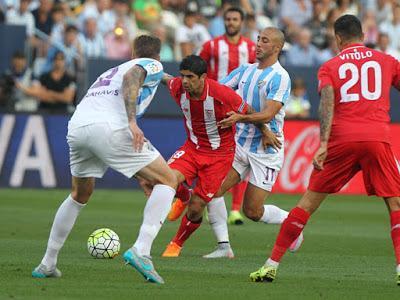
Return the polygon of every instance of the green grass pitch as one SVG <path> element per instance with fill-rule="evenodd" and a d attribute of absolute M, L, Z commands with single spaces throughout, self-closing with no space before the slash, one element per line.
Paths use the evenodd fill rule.
<path fill-rule="evenodd" d="M 331 196 L 310 221 L 305 231 L 305 242 L 297 254 L 287 253 L 278 272 L 277 280 L 271 284 L 250 282 L 248 275 L 262 265 L 273 245 L 279 226 L 273 225 L 257 224 L 247 220 L 243 226 L 230 226 L 230 238 L 237 258 L 230 260 L 205 260 L 200 256 L 214 249 L 215 241 L 209 225 L 205 223 L 186 244 L 180 257 L 176 259 L 164 259 L 159 256 L 177 229 L 178 223 L 166 223 L 155 242 L 152 250 L 155 266 L 166 281 L 165 285 L 147 284 L 137 272 L 123 264 L 121 256 L 111 260 L 92 259 L 86 249 L 87 238 L 94 229 L 108 227 L 117 232 L 121 240 L 121 251 L 125 250 L 136 238 L 141 221 L 145 201 L 141 191 L 97 190 L 87 207 L 83 210 L 59 257 L 58 266 L 63 273 L 63 278 L 41 280 L 31 278 L 31 270 L 39 263 L 44 252 L 51 224 L 56 210 L 67 194 L 67 190 L 22 190 L 0 189 L 0 232 L 1 242 L 0 265 L 0 299 L 340 299 L 399 299 L 400 287 L 395 285 L 395 263 L 390 236 L 388 215 L 382 200 L 360 196 Z M 276 204 L 285 209 L 290 209 L 300 196 L 273 195 L 269 203 Z"/>

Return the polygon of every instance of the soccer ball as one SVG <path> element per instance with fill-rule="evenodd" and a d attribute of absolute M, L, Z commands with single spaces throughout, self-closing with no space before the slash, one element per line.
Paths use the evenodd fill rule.
<path fill-rule="evenodd" d="M 88 251 L 90 255 L 96 258 L 114 258 L 119 253 L 120 249 L 120 241 L 118 236 L 113 230 L 106 228 L 102 228 L 96 230 L 89 236 L 87 244 Z"/>

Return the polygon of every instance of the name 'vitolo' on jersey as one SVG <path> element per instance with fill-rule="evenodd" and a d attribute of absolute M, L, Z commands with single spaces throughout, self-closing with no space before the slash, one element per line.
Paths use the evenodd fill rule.
<path fill-rule="evenodd" d="M 340 143 L 354 141 L 375 141 L 390 142 L 390 130 L 389 126 L 390 118 L 389 114 L 390 104 L 390 92 L 391 86 L 399 81 L 400 73 L 400 65 L 398 61 L 391 56 L 375 50 L 368 48 L 361 44 L 352 44 L 347 47 L 336 56 L 322 65 L 318 73 L 319 85 L 319 91 L 329 85 L 333 87 L 335 96 L 335 101 L 333 121 L 329 143 Z"/>
<path fill-rule="evenodd" d="M 286 70 L 278 62 L 264 69 L 258 69 L 258 63 L 243 65 L 233 71 L 225 78 L 220 82 L 223 84 L 232 88 L 251 106 L 258 112 L 262 111 L 267 104 L 268 100 L 278 101 L 285 105 L 289 98 L 291 87 L 291 83 L 290 78 Z M 254 125 L 250 123 L 237 123 L 236 142 L 253 153 L 266 154 L 272 154 L 277 152 L 271 146 L 265 150 L 261 140 L 262 135 L 259 129 Z M 273 132 L 279 135 L 279 139 L 283 142 L 283 129 L 285 112 L 283 106 L 272 120 L 265 125 Z M 283 146 L 279 152 L 283 152 Z"/>
<path fill-rule="evenodd" d="M 110 124 L 115 128 L 122 128 L 128 126 L 128 122 L 122 88 L 123 78 L 127 71 L 135 65 L 140 65 L 146 72 L 146 76 L 143 84 L 139 91 L 136 101 L 136 116 L 141 117 L 144 113 L 151 102 L 156 92 L 158 86 L 163 76 L 163 66 L 159 61 L 149 58 L 137 58 L 108 70 L 99 76 L 89 89 L 77 107 L 69 123 L 69 128 L 79 127 L 95 123 L 106 122 Z"/>

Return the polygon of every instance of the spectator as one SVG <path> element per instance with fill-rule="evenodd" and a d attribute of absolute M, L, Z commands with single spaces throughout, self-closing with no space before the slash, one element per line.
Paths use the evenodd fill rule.
<path fill-rule="evenodd" d="M 225 1 L 217 11 L 216 15 L 211 19 L 208 26 L 208 30 L 212 37 L 223 35 L 225 32 L 224 22 L 223 17 L 224 12 L 232 6 L 231 2 Z"/>
<path fill-rule="evenodd" d="M 340 17 L 340 11 L 336 8 L 332 8 L 329 12 L 327 16 L 327 35 L 331 35 L 334 36 L 334 24 L 336 20 Z"/>
<path fill-rule="evenodd" d="M 98 32 L 97 25 L 97 19 L 92 17 L 88 17 L 85 21 L 83 33 L 79 34 L 78 40 L 82 48 L 83 53 L 86 58 L 92 58 L 101 57 L 105 56 L 105 50 L 104 39 L 102 35 Z"/>
<path fill-rule="evenodd" d="M 28 67 L 26 58 L 22 52 L 17 51 L 13 54 L 10 68 L 1 76 L 0 81 L 0 107 L 4 107 L 8 110 L 27 111 L 35 111 L 37 108 L 37 100 L 27 95 L 21 90 L 16 87 L 20 84 L 28 86 L 31 84 L 32 76 L 32 70 Z"/>
<path fill-rule="evenodd" d="M 21 0 L 20 5 L 18 9 L 13 8 L 7 11 L 6 18 L 6 23 L 12 25 L 22 25 L 26 26 L 26 33 L 31 42 L 33 41 L 34 30 L 35 28 L 35 23 L 34 18 L 32 14 L 28 9 L 29 6 L 31 1 L 29 0 Z"/>
<path fill-rule="evenodd" d="M 118 25 L 119 27 L 124 28 L 124 29 L 127 34 L 130 41 L 133 41 L 137 34 L 138 30 L 135 20 L 133 15 L 130 14 L 129 0 L 114 0 L 113 3 L 113 10 L 112 12 L 114 20 L 115 18 L 115 23 L 122 21 L 123 23 Z M 114 29 L 114 31 L 117 26 L 117 24 L 115 24 Z"/>
<path fill-rule="evenodd" d="M 52 70 L 48 73 L 43 74 L 38 81 L 34 82 L 32 86 L 28 87 L 21 85 L 18 87 L 27 94 L 37 98 L 39 101 L 39 109 L 53 113 L 65 113 L 69 112 L 69 106 L 71 106 L 74 100 L 76 87 L 73 78 L 67 74 L 65 67 L 65 55 L 62 51 L 56 53 Z"/>
<path fill-rule="evenodd" d="M 38 8 L 32 11 L 32 14 L 35 20 L 35 27 L 41 31 L 48 35 L 50 35 L 54 23 L 52 18 L 51 13 L 53 6 L 53 0 L 40 0 L 40 4 Z"/>
<path fill-rule="evenodd" d="M 51 70 L 56 53 L 61 50 L 65 56 L 65 62 L 67 71 L 70 75 L 75 77 L 77 75 L 77 71 L 83 69 L 83 51 L 81 46 L 78 40 L 78 30 L 76 26 L 72 25 L 67 25 L 65 30 L 62 43 L 57 44 L 48 49 L 47 60 L 43 68 L 40 73 L 48 72 Z"/>
<path fill-rule="evenodd" d="M 311 0 L 282 0 L 281 5 L 280 16 L 280 20 L 287 34 L 290 35 L 294 32 L 298 30 L 298 28 L 302 26 L 311 20 L 312 14 L 312 5 Z"/>
<path fill-rule="evenodd" d="M 62 42 L 62 39 L 63 33 L 65 29 L 65 11 L 61 5 L 57 4 L 55 5 L 54 5 L 52 10 L 51 15 L 53 22 L 53 26 L 50 35 L 52 41 L 61 42 Z"/>
<path fill-rule="evenodd" d="M 376 49 L 382 52 L 390 55 L 399 60 L 400 58 L 400 51 L 397 50 L 390 47 L 390 41 L 389 37 L 387 33 L 381 32 L 378 36 L 378 41 L 376 47 Z"/>
<path fill-rule="evenodd" d="M 287 105 L 285 105 L 285 118 L 290 119 L 304 119 L 309 118 L 310 114 L 310 109 L 311 105 L 306 94 L 306 88 L 304 80 L 299 78 L 293 80 L 292 88 L 289 100 Z"/>
<path fill-rule="evenodd" d="M 301 28 L 295 35 L 295 42 L 290 49 L 286 52 L 286 64 L 289 66 L 294 66 L 311 67 L 319 64 L 320 61 L 318 48 L 311 44 L 311 31 L 305 28 Z"/>
<path fill-rule="evenodd" d="M 337 0 L 336 3 L 337 3 L 337 7 L 340 13 L 340 15 L 343 15 L 348 14 L 358 16 L 359 13 L 358 8 L 358 7 L 355 1 L 351 0 Z"/>
<path fill-rule="evenodd" d="M 362 26 L 364 34 L 364 44 L 366 44 L 375 45 L 377 42 L 379 31 L 378 32 L 378 27 L 376 22 L 375 13 L 372 11 L 366 11 L 364 14 L 362 21 Z"/>
<path fill-rule="evenodd" d="M 159 38 L 161 42 L 160 60 L 163 62 L 170 62 L 174 61 L 174 54 L 172 49 L 170 45 L 168 44 L 167 39 L 167 32 L 165 27 L 158 26 L 153 32 L 153 35 Z"/>
<path fill-rule="evenodd" d="M 257 28 L 256 17 L 252 14 L 246 14 L 244 22 L 243 35 L 245 37 L 256 43 L 259 34 L 259 30 Z"/>
<path fill-rule="evenodd" d="M 336 5 L 334 1 L 330 0 L 323 0 L 319 1 L 315 1 L 313 2 L 317 2 L 321 4 L 320 19 L 322 22 L 327 21 L 329 12 L 334 8 L 336 7 Z"/>
<path fill-rule="evenodd" d="M 389 21 L 382 23 L 380 27 L 380 31 L 388 34 L 390 41 L 390 47 L 397 50 L 398 51 L 400 51 L 400 38 L 399 40 L 400 34 L 400 6 L 396 5 L 393 10 L 393 14 L 392 12 L 393 17 L 391 22 Z"/>
<path fill-rule="evenodd" d="M 195 11 L 201 15 L 208 19 L 210 19 L 216 15 L 217 11 L 217 7 L 216 0 L 188 0 L 187 3 L 187 10 Z"/>
<path fill-rule="evenodd" d="M 207 41 L 211 39 L 211 37 L 204 25 L 197 23 L 197 12 L 187 11 L 184 17 L 184 24 L 179 27 L 176 34 L 176 41 L 180 47 L 182 58 L 187 56 L 198 52 L 203 44 Z"/>
<path fill-rule="evenodd" d="M 115 17 L 110 9 L 111 7 L 111 0 L 87 0 L 84 4 L 83 9 L 78 18 L 79 28 L 83 30 L 85 22 L 87 18 L 96 18 L 98 25 L 98 30 L 102 36 L 105 36 L 108 32 L 112 31 L 115 25 Z"/>
<path fill-rule="evenodd" d="M 329 35 L 327 38 L 328 46 L 329 47 L 325 49 L 320 52 L 320 64 L 321 64 L 332 58 L 338 54 L 340 52 L 337 46 L 337 44 L 334 36 Z"/>
<path fill-rule="evenodd" d="M 134 12 L 138 28 L 144 30 L 150 31 L 154 28 L 160 23 L 161 19 L 161 7 L 157 0 L 135 0 L 132 5 L 132 8 Z"/>
<path fill-rule="evenodd" d="M 0 24 L 3 24 L 5 21 L 5 15 L 2 9 L 0 7 Z"/>
<path fill-rule="evenodd" d="M 393 18 L 392 9 L 392 5 L 391 0 L 377 0 L 376 3 L 375 14 L 376 12 L 376 21 L 378 25 L 380 25 L 385 22 L 391 22 Z"/>
<path fill-rule="evenodd" d="M 132 47 L 128 31 L 127 31 L 123 20 L 118 20 L 115 27 L 113 31 L 108 33 L 105 38 L 106 56 L 112 59 L 130 59 L 132 52 Z"/>
<path fill-rule="evenodd" d="M 322 21 L 321 15 L 323 6 L 322 7 L 322 2 L 318 1 L 314 1 L 313 4 L 313 14 L 312 19 L 308 22 L 307 22 L 305 26 L 311 30 L 312 36 L 312 44 L 316 46 L 317 48 L 321 49 L 326 48 L 327 44 L 327 38 L 326 34 L 327 30 L 327 23 L 326 21 Z"/>

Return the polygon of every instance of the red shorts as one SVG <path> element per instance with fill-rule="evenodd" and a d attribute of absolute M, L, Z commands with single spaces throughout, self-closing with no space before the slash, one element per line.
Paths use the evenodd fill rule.
<path fill-rule="evenodd" d="M 328 147 L 328 155 L 323 170 L 318 170 L 314 169 L 310 177 L 309 190 L 322 193 L 336 193 L 358 172 L 362 170 L 365 187 L 368 195 L 376 195 L 382 197 L 391 197 L 400 196 L 400 171 L 395 157 L 389 144 L 382 142 L 349 142 Z"/>
<path fill-rule="evenodd" d="M 191 147 L 185 145 L 175 152 L 168 162 L 170 168 L 177 170 L 182 173 L 185 177 L 186 182 L 190 185 L 196 178 L 197 180 L 193 192 L 207 202 L 211 201 L 214 195 L 219 189 L 229 170 L 231 169 L 234 157 L 234 152 L 221 156 L 212 156 L 209 154 L 200 153 Z"/>

